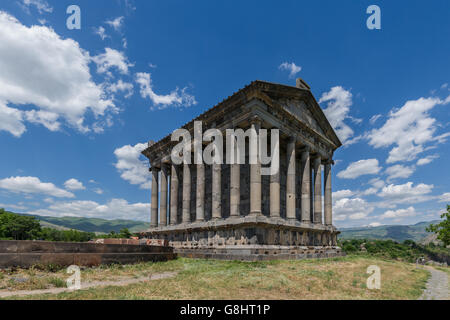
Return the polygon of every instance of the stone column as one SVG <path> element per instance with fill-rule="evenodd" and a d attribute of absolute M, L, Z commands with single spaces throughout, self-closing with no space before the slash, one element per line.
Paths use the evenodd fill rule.
<path fill-rule="evenodd" d="M 230 167 L 230 216 L 233 217 L 238 217 L 240 214 L 240 164 L 231 164 Z"/>
<path fill-rule="evenodd" d="M 159 177 L 159 169 L 155 167 L 151 167 L 152 175 L 152 180 L 151 201 L 151 221 L 150 226 L 153 227 L 158 227 L 158 191 L 159 185 L 158 181 Z"/>
<path fill-rule="evenodd" d="M 331 173 L 331 169 L 332 161 L 327 161 L 324 167 L 324 216 L 325 224 L 328 225 L 332 225 L 332 189 L 331 182 L 332 184 Z"/>
<path fill-rule="evenodd" d="M 179 185 L 178 172 L 178 168 L 175 164 L 171 164 L 171 181 L 170 188 L 171 192 L 170 197 L 170 225 L 176 225 L 177 223 L 178 205 L 178 193 Z"/>
<path fill-rule="evenodd" d="M 196 221 L 200 222 L 205 220 L 205 215 L 204 211 L 205 205 L 205 169 L 204 164 L 197 164 L 197 180 L 196 201 Z"/>
<path fill-rule="evenodd" d="M 302 222 L 310 222 L 311 220 L 310 213 L 311 215 L 310 204 L 311 206 L 310 200 L 311 202 L 310 195 L 311 190 L 310 183 L 310 177 L 311 173 L 310 168 L 310 157 L 309 148 L 305 148 L 301 153 L 302 169 L 302 175 L 301 198 L 301 218 Z"/>
<path fill-rule="evenodd" d="M 189 164 L 183 164 L 183 193 L 182 214 L 182 222 L 185 223 L 191 223 L 190 214 L 191 191 L 191 169 Z"/>
<path fill-rule="evenodd" d="M 161 184 L 160 205 L 160 220 L 159 225 L 162 226 L 166 226 L 167 224 L 167 207 L 168 185 L 168 174 L 169 176 L 168 168 L 165 164 L 161 164 Z"/>
<path fill-rule="evenodd" d="M 296 220 L 296 153 L 295 148 L 296 150 L 296 138 L 292 137 L 288 140 L 287 151 L 287 167 L 286 190 L 286 216 L 288 220 Z"/>
<path fill-rule="evenodd" d="M 260 119 L 254 119 L 252 122 L 251 128 L 256 131 L 256 135 L 252 135 L 250 138 L 251 141 L 249 150 L 253 149 L 253 152 L 257 152 L 255 156 L 256 163 L 250 165 L 250 214 L 258 216 L 262 214 L 262 187 L 261 170 L 261 166 L 259 154 L 259 131 L 261 127 Z M 253 148 L 252 149 L 252 144 L 257 147 Z M 252 151 L 248 152 L 251 153 Z"/>
<path fill-rule="evenodd" d="M 322 180 L 321 173 L 321 160 L 320 156 L 317 156 L 314 160 L 314 223 L 321 224 L 322 224 L 322 185 L 321 178 Z"/>
<path fill-rule="evenodd" d="M 212 218 L 213 220 L 217 220 L 222 218 L 221 207 L 221 185 L 222 187 L 221 180 L 221 164 L 212 164 Z"/>
<path fill-rule="evenodd" d="M 280 170 L 281 165 L 279 165 L 279 167 L 278 172 L 270 177 L 270 217 L 274 217 L 275 218 L 280 217 Z M 277 158 L 278 163 L 280 163 L 279 158 L 279 152 L 278 155 L 278 160 Z M 271 160 L 274 161 L 274 159 Z"/>

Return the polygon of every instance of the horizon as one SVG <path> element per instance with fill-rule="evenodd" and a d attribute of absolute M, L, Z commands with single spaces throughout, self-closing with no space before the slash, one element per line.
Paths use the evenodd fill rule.
<path fill-rule="evenodd" d="M 0 208 L 10 211 L 50 217 L 78 217 L 149 222 L 151 178 L 146 159 L 141 153 L 150 140 L 158 141 L 256 79 L 293 86 L 297 77 L 304 79 L 343 144 L 335 153 L 333 171 L 333 221 L 338 228 L 357 228 L 365 226 L 406 225 L 438 220 L 450 201 L 450 170 L 445 170 L 445 163 L 450 163 L 449 137 L 450 69 L 448 36 L 450 32 L 445 0 L 434 1 L 426 6 L 410 0 L 407 5 L 381 0 L 377 1 L 382 13 L 381 30 L 369 30 L 366 25 L 368 2 L 344 3 L 329 1 L 318 3 L 286 1 L 281 4 L 244 2 L 237 13 L 233 4 L 228 2 L 164 3 L 126 0 L 89 2 L 85 1 L 20 0 L 0 4 L 0 88 L 0 147 L 6 155 L 0 158 Z M 71 3 L 81 7 L 81 29 L 68 29 L 66 9 Z M 423 18 L 433 13 L 433 20 Z"/>

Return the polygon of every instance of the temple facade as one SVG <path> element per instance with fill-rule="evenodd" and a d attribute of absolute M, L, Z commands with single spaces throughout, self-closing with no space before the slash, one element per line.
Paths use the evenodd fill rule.
<path fill-rule="evenodd" d="M 247 161 L 243 164 L 177 164 L 172 161 L 171 152 L 177 143 L 170 135 L 157 142 L 151 141 L 142 153 L 149 159 L 152 178 L 151 201 L 151 228 L 142 235 L 152 239 L 167 239 L 180 256 L 250 260 L 273 259 L 293 259 L 338 256 L 343 254 L 337 244 L 338 231 L 333 225 L 332 202 L 332 169 L 334 152 L 341 143 L 305 81 L 298 79 L 295 87 L 256 80 L 182 127 L 194 135 L 194 121 L 201 122 L 203 132 L 212 128 L 220 130 L 224 136 L 227 129 L 254 129 L 257 133 L 262 129 L 279 129 L 279 152 L 270 156 L 279 162 L 279 170 L 273 175 L 261 175 L 264 164 Z M 249 139 L 245 139 L 245 149 L 249 151 Z M 201 148 L 207 148 L 209 143 L 202 141 Z"/>

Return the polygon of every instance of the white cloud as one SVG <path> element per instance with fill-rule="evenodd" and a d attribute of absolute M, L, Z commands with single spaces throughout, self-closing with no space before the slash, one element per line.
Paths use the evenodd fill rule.
<path fill-rule="evenodd" d="M 140 159 L 141 153 L 147 146 L 147 144 L 139 143 L 134 146 L 128 145 L 122 147 L 115 150 L 114 153 L 117 159 L 115 166 L 121 175 L 121 178 L 134 185 L 140 185 L 140 189 L 150 189 L 151 185 L 150 184 L 151 176 L 149 172 L 147 162 Z"/>
<path fill-rule="evenodd" d="M 377 222 L 373 222 L 368 225 L 370 227 L 378 227 L 382 225 L 381 223 Z"/>
<path fill-rule="evenodd" d="M 108 87 L 107 85 L 107 90 L 112 93 L 123 92 L 127 92 L 127 95 L 126 93 L 125 98 L 128 98 L 132 96 L 134 92 L 133 89 L 134 87 L 132 83 L 128 83 L 123 81 L 120 79 L 115 83 L 111 84 Z"/>
<path fill-rule="evenodd" d="M 439 158 L 439 156 L 437 155 L 432 155 L 428 156 L 424 158 L 419 159 L 416 164 L 419 166 L 422 166 L 430 163 L 435 159 Z"/>
<path fill-rule="evenodd" d="M 47 209 L 41 209 L 30 212 L 30 214 L 34 214 L 43 216 L 62 217 L 66 216 L 73 217 L 104 218 L 102 219 L 122 219 L 144 221 L 148 221 L 150 214 L 150 203 L 129 203 L 123 199 L 113 199 L 103 205 L 93 201 L 81 201 L 59 202 L 52 204 Z"/>
<path fill-rule="evenodd" d="M 390 210 L 386 211 L 385 213 L 380 216 L 380 219 L 400 219 L 402 218 L 414 216 L 418 214 L 415 210 L 415 208 L 414 207 L 410 207 L 406 209 Z"/>
<path fill-rule="evenodd" d="M 0 208 L 7 210 L 5 211 L 12 210 L 26 210 L 29 209 L 25 206 L 18 204 L 20 205 L 14 204 L 6 204 L 0 203 Z"/>
<path fill-rule="evenodd" d="M 439 202 L 445 202 L 450 204 L 450 193 L 446 193 L 442 194 L 439 198 Z"/>
<path fill-rule="evenodd" d="M 39 178 L 33 177 L 11 177 L 0 180 L 0 188 L 12 192 L 16 193 L 35 194 L 42 194 L 49 195 L 54 197 L 63 198 L 73 198 L 74 194 L 65 190 L 61 189 L 57 187 L 52 183 L 45 183 L 40 181 Z"/>
<path fill-rule="evenodd" d="M 51 13 L 53 12 L 53 8 L 44 0 L 22 0 L 22 7 L 25 8 L 29 13 L 29 10 L 30 6 L 34 6 L 38 11 L 41 14 L 45 12 L 47 13 Z"/>
<path fill-rule="evenodd" d="M 0 77 L 0 112 L 5 120 L 0 126 L 0 130 L 5 130 L 18 137 L 26 131 L 24 120 L 42 124 L 53 130 L 57 130 L 61 119 L 66 120 L 68 124 L 82 132 L 87 132 L 91 129 L 84 124 L 84 114 L 90 110 L 96 118 L 104 116 L 105 112 L 118 112 L 112 101 L 106 98 L 101 86 L 96 85 L 92 80 L 89 68 L 90 57 L 88 53 L 81 48 L 77 42 L 71 39 L 63 39 L 52 29 L 45 26 L 24 26 L 16 19 L 7 13 L 0 11 Z M 27 113 L 15 107 L 27 105 Z M 30 111 L 28 105 L 32 105 L 34 109 Z"/>
<path fill-rule="evenodd" d="M 291 78 L 296 77 L 294 76 L 298 73 L 303 69 L 301 67 L 292 62 L 293 63 L 283 62 L 279 67 L 280 70 L 286 70 L 290 72 L 289 77 Z"/>
<path fill-rule="evenodd" d="M 153 86 L 150 73 L 136 73 L 136 81 L 140 86 L 140 93 L 143 98 L 149 98 L 160 110 L 172 105 L 175 106 L 182 106 L 187 107 L 193 105 L 197 103 L 194 96 L 190 95 L 186 93 L 186 88 L 182 89 L 181 91 L 177 88 L 168 95 L 160 95 L 156 94 L 153 90 Z"/>
<path fill-rule="evenodd" d="M 381 128 L 372 130 L 368 135 L 369 144 L 376 148 L 394 146 L 390 151 L 387 163 L 393 163 L 401 161 L 411 161 L 416 159 L 419 154 L 426 150 L 425 144 L 431 142 L 436 141 L 440 144 L 446 140 L 447 134 L 436 137 L 434 135 L 437 128 L 436 120 L 430 117 L 428 112 L 436 106 L 448 103 L 448 101 L 443 101 L 437 98 L 420 98 L 420 99 L 406 102 L 400 109 L 391 111 L 388 119 Z"/>
<path fill-rule="evenodd" d="M 105 53 L 92 57 L 92 60 L 96 63 L 97 67 L 97 73 L 105 73 L 111 76 L 110 69 L 115 68 L 122 74 L 129 74 L 129 67 L 133 67 L 135 65 L 130 63 L 124 53 L 114 49 L 109 48 L 105 48 Z"/>
<path fill-rule="evenodd" d="M 349 138 L 353 136 L 354 132 L 344 121 L 345 119 L 350 118 L 349 114 L 352 103 L 352 94 L 340 86 L 332 87 L 329 92 L 323 93 L 321 99 L 320 97 L 319 103 L 328 102 L 327 107 L 324 111 L 325 114 L 330 123 L 335 130 L 342 143 L 345 144 Z"/>
<path fill-rule="evenodd" d="M 376 174 L 380 172 L 381 168 L 377 159 L 368 159 L 366 160 L 360 160 L 356 162 L 351 163 L 345 170 L 340 171 L 337 175 L 339 178 L 348 179 L 354 179 L 358 177 L 363 175 L 367 175 Z"/>
<path fill-rule="evenodd" d="M 382 117 L 382 115 L 378 114 L 373 116 L 372 116 L 369 121 L 371 125 L 372 124 L 373 125 L 376 121 Z"/>
<path fill-rule="evenodd" d="M 16 137 L 20 137 L 27 129 L 23 123 L 23 116 L 21 111 L 14 108 L 10 108 L 0 101 L 0 131 L 6 131 L 10 133 Z"/>
<path fill-rule="evenodd" d="M 85 188 L 81 182 L 76 179 L 73 178 L 68 180 L 64 183 L 64 185 L 67 190 L 74 191 L 81 190 L 85 190 Z"/>
<path fill-rule="evenodd" d="M 98 188 L 97 188 L 93 190 L 96 194 L 102 195 L 104 192 L 102 189 Z"/>
<path fill-rule="evenodd" d="M 349 219 L 352 220 L 358 220 L 366 218 L 375 208 L 364 200 L 365 199 L 357 198 L 351 199 L 349 198 L 344 198 L 339 200 L 334 203 L 333 208 L 334 220 L 341 221 Z"/>
<path fill-rule="evenodd" d="M 94 28 L 94 33 L 98 35 L 103 40 L 104 40 L 109 37 L 108 36 L 106 33 L 106 31 L 104 27 L 101 26 L 97 28 Z"/>
<path fill-rule="evenodd" d="M 29 110 L 31 111 L 27 111 L 23 112 L 24 117 L 28 122 L 36 124 L 40 124 L 46 127 L 48 130 L 53 131 L 59 131 L 60 129 L 60 123 L 58 120 L 59 116 L 57 113 L 41 110 Z"/>
<path fill-rule="evenodd" d="M 109 25 L 117 31 L 121 31 L 120 30 L 123 25 L 124 18 L 122 15 L 121 17 L 114 18 L 116 19 L 106 21 L 105 23 Z"/>
<path fill-rule="evenodd" d="M 379 178 L 374 178 L 369 181 L 369 185 L 370 183 L 374 188 L 379 189 L 385 186 L 385 182 Z"/>
<path fill-rule="evenodd" d="M 362 193 L 361 191 L 361 195 L 370 195 L 375 194 L 377 193 L 379 189 L 374 187 L 370 187 L 372 188 L 369 188 L 365 190 Z"/>
<path fill-rule="evenodd" d="M 332 197 L 333 201 L 340 200 L 338 199 L 346 198 L 350 197 L 354 195 L 354 192 L 350 190 L 346 189 L 347 190 L 340 190 L 332 193 Z"/>
<path fill-rule="evenodd" d="M 414 172 L 416 167 L 412 166 L 395 165 L 386 169 L 386 173 L 388 176 L 387 181 L 389 182 L 395 179 L 400 178 L 409 178 Z"/>
<path fill-rule="evenodd" d="M 431 193 L 434 186 L 425 184 L 418 184 L 417 186 L 413 186 L 413 182 L 408 182 L 401 185 L 397 185 L 391 184 L 384 187 L 378 195 L 386 200 L 391 204 L 412 203 L 417 203 L 427 201 L 433 198 L 427 194 Z"/>

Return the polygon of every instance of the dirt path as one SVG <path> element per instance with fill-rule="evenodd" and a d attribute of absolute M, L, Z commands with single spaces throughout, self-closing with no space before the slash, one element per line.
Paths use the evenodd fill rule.
<path fill-rule="evenodd" d="M 178 274 L 175 272 L 167 272 L 165 273 L 155 274 L 150 277 L 132 278 L 122 280 L 118 281 L 97 281 L 85 283 L 81 283 L 81 290 L 86 289 L 97 287 L 114 286 L 124 286 L 141 282 L 157 280 L 175 277 Z M 0 298 L 3 298 L 15 296 L 24 296 L 42 294 L 56 294 L 64 292 L 74 291 L 66 288 L 51 288 L 53 289 L 34 290 L 12 291 L 0 291 Z"/>
<path fill-rule="evenodd" d="M 450 298 L 449 294 L 448 281 L 448 277 L 446 273 L 435 269 L 430 267 L 426 267 L 431 273 L 431 277 L 428 281 L 426 285 L 426 290 L 425 288 L 423 295 L 418 299 L 423 300 L 447 300 Z"/>

